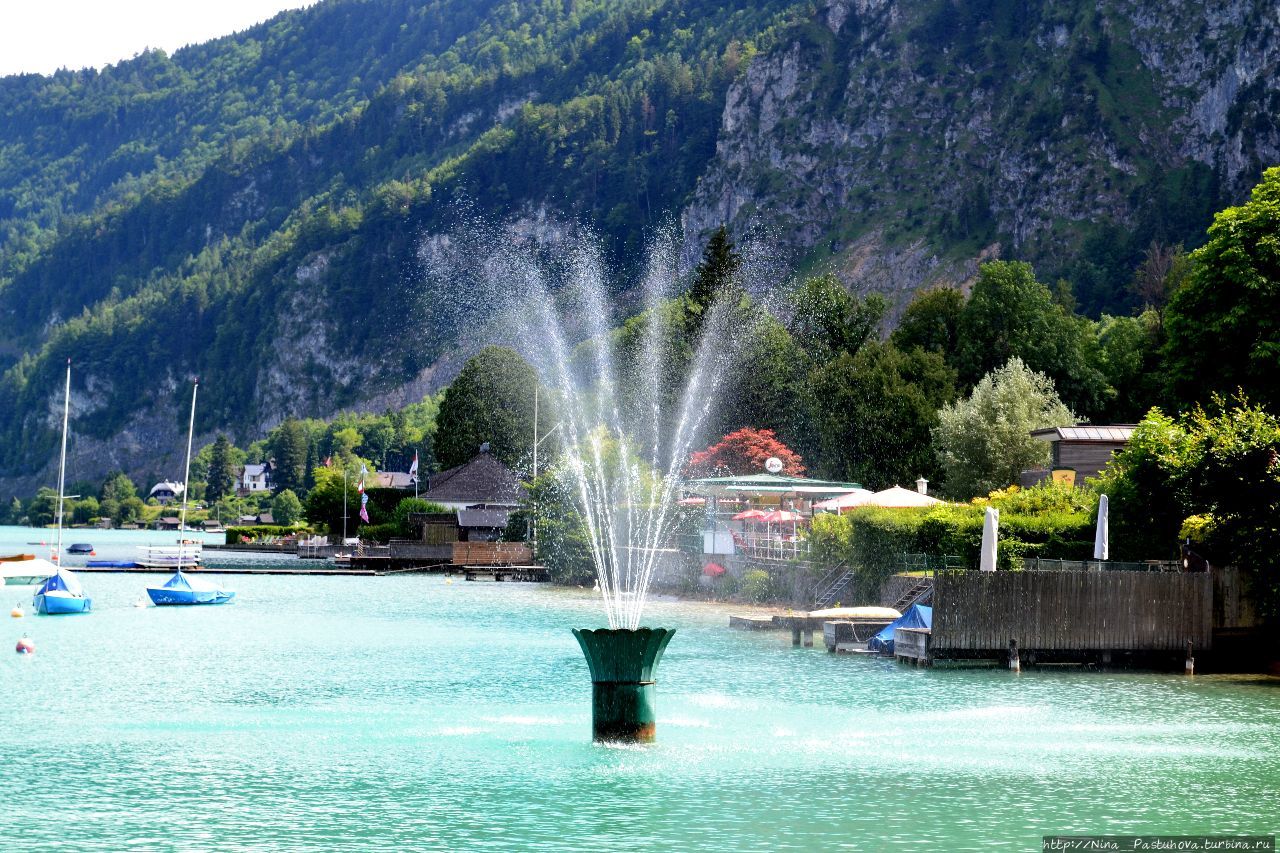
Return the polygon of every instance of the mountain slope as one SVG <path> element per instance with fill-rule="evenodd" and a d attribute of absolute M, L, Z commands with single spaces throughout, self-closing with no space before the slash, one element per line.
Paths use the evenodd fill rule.
<path fill-rule="evenodd" d="M 457 330 L 439 322 L 419 255 L 458 216 L 517 218 L 536 236 L 586 223 L 600 234 L 614 263 L 634 266 L 647 230 L 679 214 L 693 255 L 708 230 L 727 221 L 737 235 L 768 235 L 777 254 L 801 268 L 833 266 L 852 287 L 888 291 L 900 305 L 917 286 L 964 281 L 980 256 L 1033 259 L 1046 277 L 1066 276 L 1089 312 L 1123 309 L 1134 260 L 1152 239 L 1194 243 L 1214 210 L 1241 197 L 1267 163 L 1280 160 L 1277 11 L 1263 0 L 1232 0 L 1207 11 L 1190 2 L 1142 0 L 827 0 L 821 3 L 688 0 L 548 0 L 538 3 L 449 0 L 331 0 L 238 34 L 166 56 L 152 52 L 103 71 L 0 78 L 0 446 L 0 483 L 25 492 L 49 477 L 58 371 L 69 356 L 75 362 L 76 462 L 85 477 L 110 467 L 163 472 L 181 420 L 179 386 L 193 374 L 203 378 L 200 430 L 231 429 L 246 437 L 289 414 L 322 415 L 346 406 L 383 405 L 441 383 Z"/>

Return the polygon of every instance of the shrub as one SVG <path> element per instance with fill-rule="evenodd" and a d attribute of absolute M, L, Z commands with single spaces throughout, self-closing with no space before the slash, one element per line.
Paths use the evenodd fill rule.
<path fill-rule="evenodd" d="M 262 525 L 228 527 L 225 532 L 225 541 L 229 544 L 236 544 L 245 540 L 254 541 L 269 537 L 280 537 L 296 535 L 307 531 L 306 526 Z"/>
<path fill-rule="evenodd" d="M 773 598 L 774 586 L 773 579 L 768 572 L 760 569 L 746 571 L 742 576 L 741 589 L 743 596 L 749 601 L 756 603 L 763 603 Z"/>

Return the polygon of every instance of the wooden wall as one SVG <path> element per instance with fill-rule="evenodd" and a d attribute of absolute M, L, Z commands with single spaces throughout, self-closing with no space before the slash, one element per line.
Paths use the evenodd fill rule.
<path fill-rule="evenodd" d="M 1082 486 L 1087 477 L 1095 477 L 1109 462 L 1113 454 L 1124 447 L 1124 443 L 1098 442 L 1087 442 L 1060 440 L 1055 442 L 1054 467 L 1068 467 L 1076 470 L 1076 483 Z"/>
<path fill-rule="evenodd" d="M 1126 572 L 970 572 L 940 573 L 935 580 L 932 638 L 933 654 L 944 657 L 946 652 L 998 651 L 1006 649 L 1012 637 L 1022 649 L 1054 651 L 1173 651 L 1184 649 L 1188 639 L 1201 651 L 1212 644 L 1213 584 L 1210 573 Z"/>

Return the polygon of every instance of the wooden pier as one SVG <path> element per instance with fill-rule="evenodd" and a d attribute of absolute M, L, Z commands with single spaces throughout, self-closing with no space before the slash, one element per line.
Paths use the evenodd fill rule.
<path fill-rule="evenodd" d="M 550 578 L 548 569 L 544 566 L 538 565 L 507 566 L 477 565 L 475 566 L 452 566 L 448 567 L 450 573 L 463 575 L 465 581 L 478 581 L 487 580 L 495 582 L 548 582 Z"/>

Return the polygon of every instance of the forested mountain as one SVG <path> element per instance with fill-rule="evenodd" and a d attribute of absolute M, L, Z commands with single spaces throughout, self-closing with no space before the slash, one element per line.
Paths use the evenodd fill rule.
<path fill-rule="evenodd" d="M 0 477 L 24 492 L 48 478 L 60 365 L 74 360 L 74 459 L 84 477 L 115 466 L 133 470 L 178 447 L 183 380 L 202 377 L 200 428 L 252 433 L 291 414 L 310 416 L 421 392 L 447 378 L 436 364 L 453 346 L 457 329 L 435 327 L 419 256 L 424 239 L 449 229 L 458 212 L 526 221 L 533 236 L 584 221 L 601 234 L 613 263 L 636 266 L 647 229 L 680 216 L 692 256 L 719 222 L 776 241 L 776 255 L 796 268 L 832 267 L 853 288 L 901 294 L 932 283 L 964 283 L 978 256 L 1029 258 L 1049 277 L 1065 276 L 1089 312 L 1125 308 L 1133 267 L 1150 241 L 1194 244 L 1215 209 L 1238 199 L 1280 152 L 1277 13 L 1273 3 L 1248 0 L 1213 5 L 1145 0 L 829 0 L 820 3 L 689 0 L 329 0 L 238 34 L 167 55 L 151 52 L 102 70 L 0 78 Z"/>

